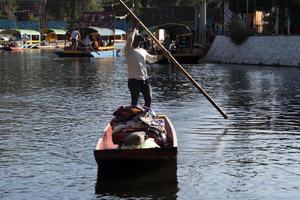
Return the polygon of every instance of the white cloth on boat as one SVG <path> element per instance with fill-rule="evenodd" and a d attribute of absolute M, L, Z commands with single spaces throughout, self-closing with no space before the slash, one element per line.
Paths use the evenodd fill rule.
<path fill-rule="evenodd" d="M 145 140 L 140 146 L 140 148 L 144 149 L 151 148 L 160 148 L 160 146 L 155 142 L 153 138 L 149 138 Z"/>
<path fill-rule="evenodd" d="M 145 137 L 146 133 L 145 131 L 137 131 L 139 132 L 134 132 L 129 134 L 123 141 L 123 145 L 128 146 L 134 145 L 135 146 L 140 145 L 145 141 Z"/>
<path fill-rule="evenodd" d="M 167 134 L 165 127 L 164 119 L 157 117 L 163 120 L 155 120 L 158 119 L 154 116 L 154 112 L 148 108 L 149 109 L 144 109 L 142 113 L 137 113 L 134 117 L 127 121 L 123 120 L 118 120 L 119 114 L 114 118 L 111 123 L 112 129 L 112 140 L 114 144 L 118 144 L 119 146 L 123 145 L 126 138 L 132 139 L 130 135 L 134 132 L 142 131 L 145 132 L 144 139 L 153 138 L 155 143 L 160 146 L 164 146 L 168 145 L 168 141 Z M 129 140 L 128 144 L 124 146 L 134 146 L 138 145 L 138 142 L 131 144 L 131 141 Z M 122 113 L 121 111 L 117 113 Z M 134 138 L 137 139 L 139 138 Z"/>
<path fill-rule="evenodd" d="M 142 144 L 138 145 L 124 145 L 124 144 L 119 148 L 124 149 L 141 149 L 156 148 L 160 148 L 160 146 L 155 142 L 153 138 L 149 138 L 145 140 Z"/>

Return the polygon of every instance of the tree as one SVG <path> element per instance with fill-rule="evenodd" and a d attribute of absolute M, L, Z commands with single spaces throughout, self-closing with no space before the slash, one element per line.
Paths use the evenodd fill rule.
<path fill-rule="evenodd" d="M 15 18 L 14 11 L 17 10 L 18 6 L 18 1 L 16 0 L 5 0 L 1 1 L 1 9 L 0 18 L 4 18 L 13 19 Z"/>
<path fill-rule="evenodd" d="M 238 45 L 240 45 L 245 41 L 246 41 L 249 35 L 248 31 L 244 28 L 240 21 L 239 17 L 238 17 L 235 15 L 234 15 L 229 25 L 229 36 L 232 42 L 233 42 Z"/>
<path fill-rule="evenodd" d="M 290 34 L 290 27 L 292 26 L 296 26 L 297 22 L 297 19 L 299 19 L 299 10 L 300 2 L 297 0 L 287 0 L 283 1 L 279 0 L 273 0 L 273 5 L 275 9 L 273 11 L 269 20 L 273 20 L 274 21 L 269 21 L 269 23 L 274 23 L 275 25 L 274 29 L 276 34 L 282 33 L 280 34 Z"/>
<path fill-rule="evenodd" d="M 177 0 L 176 2 L 176 6 L 181 6 L 179 7 L 183 6 L 181 7 L 195 6 L 197 4 L 199 4 L 199 0 Z"/>
<path fill-rule="evenodd" d="M 229 0 L 229 8 L 232 12 L 237 13 L 243 13 L 243 14 L 247 13 L 247 1 L 245 0 Z M 248 13 L 253 13 L 255 10 L 255 0 L 248 0 Z"/>
<path fill-rule="evenodd" d="M 255 3 L 255 7 L 257 11 L 264 11 L 266 12 L 271 11 L 273 4 L 273 0 L 256 0 Z"/>

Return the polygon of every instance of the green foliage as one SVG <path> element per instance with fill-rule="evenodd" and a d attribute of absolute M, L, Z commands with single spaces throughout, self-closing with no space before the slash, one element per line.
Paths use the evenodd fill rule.
<path fill-rule="evenodd" d="M 14 11 L 17 10 L 18 6 L 17 1 L 15 0 L 3 0 L 1 3 L 1 14 L 2 18 L 14 19 Z"/>
<path fill-rule="evenodd" d="M 199 3 L 199 0 L 139 0 L 144 7 L 147 7 L 145 6 L 150 5 L 152 7 L 157 7 L 162 8 L 167 7 L 178 6 L 183 7 L 194 6 Z"/>
<path fill-rule="evenodd" d="M 278 29 L 278 33 L 281 34 L 287 34 L 287 21 L 288 17 L 290 18 L 291 28 L 291 33 L 294 34 L 299 34 L 299 29 L 297 32 L 297 27 L 300 27 L 300 1 L 294 0 L 290 0 L 284 1 L 274 0 L 274 7 L 275 5 L 279 8 Z M 276 12 L 274 11 L 264 18 L 265 23 L 266 22 L 263 29 L 263 34 L 267 35 L 274 34 L 275 32 L 276 16 Z"/>
<path fill-rule="evenodd" d="M 88 4 L 87 6 L 87 10 L 93 12 L 101 11 L 102 9 L 102 7 L 99 1 L 95 0 L 91 0 Z"/>
<path fill-rule="evenodd" d="M 38 16 L 31 13 L 28 15 L 28 20 L 35 21 L 39 19 L 39 17 Z"/>
<path fill-rule="evenodd" d="M 229 25 L 229 36 L 231 39 L 231 41 L 238 45 L 242 44 L 249 36 L 249 34 L 247 30 L 243 27 L 239 20 L 239 19 L 234 17 Z"/>
<path fill-rule="evenodd" d="M 272 7 L 273 3 L 273 0 L 256 0 L 255 3 L 255 7 L 257 11 L 270 11 Z"/>
<path fill-rule="evenodd" d="M 281 8 L 293 8 L 293 7 L 298 5 L 299 7 L 300 3 L 299 0 L 283 0 L 285 1 L 281 0 L 274 0 L 274 5 L 276 5 L 280 7 Z"/>
<path fill-rule="evenodd" d="M 263 31 L 262 34 L 265 35 L 272 35 L 274 32 L 275 20 L 275 16 L 271 15 L 266 16 L 264 17 L 264 21 L 266 21 L 269 23 L 264 23 L 263 27 Z"/>
<path fill-rule="evenodd" d="M 194 6 L 199 3 L 199 0 L 177 0 L 176 5 L 176 6 L 180 6 L 184 7 L 189 6 Z"/>
<path fill-rule="evenodd" d="M 300 5 L 300 1 L 298 0 L 248 0 L 248 12 L 251 13 L 257 10 L 260 11 L 270 11 L 272 7 L 276 5 L 280 7 L 281 8 L 292 8 Z M 247 0 L 229 0 L 229 8 L 232 12 L 239 13 L 246 13 L 247 8 Z"/>
<path fill-rule="evenodd" d="M 229 8 L 232 12 L 237 13 L 246 13 L 247 11 L 247 1 L 245 0 L 229 0 Z M 248 13 L 251 13 L 255 11 L 255 4 L 256 0 L 248 0 Z"/>

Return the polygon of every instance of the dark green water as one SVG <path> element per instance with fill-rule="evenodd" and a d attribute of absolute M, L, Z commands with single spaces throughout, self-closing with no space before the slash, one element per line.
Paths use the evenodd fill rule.
<path fill-rule="evenodd" d="M 127 84 L 127 73 L 123 57 L 112 59 L 69 59 L 58 58 L 50 51 L 33 50 L 21 52 L 0 52 L 0 200 L 21 199 L 181 199 L 185 200 L 198 199 L 229 199 L 234 200 L 247 199 L 298 199 L 300 191 L 300 69 L 283 67 L 242 66 L 211 64 L 188 65 L 184 67 L 203 87 L 221 108 L 230 116 L 226 121 L 176 68 L 169 66 L 151 65 L 148 69 L 153 89 L 153 108 L 156 113 L 164 113 L 168 115 L 177 130 L 179 151 L 177 164 L 171 182 L 165 182 L 160 180 L 165 172 L 148 172 L 139 180 L 112 181 L 102 184 L 101 190 L 94 190 L 97 179 L 97 165 L 93 156 L 93 150 L 103 129 L 112 117 L 111 113 L 121 105 L 129 105 L 130 99 Z M 154 179 L 158 181 L 153 184 L 147 184 Z"/>

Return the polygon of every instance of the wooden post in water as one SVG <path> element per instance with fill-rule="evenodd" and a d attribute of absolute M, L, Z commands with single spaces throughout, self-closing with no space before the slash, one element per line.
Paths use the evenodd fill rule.
<path fill-rule="evenodd" d="M 135 20 L 138 23 L 143 27 L 148 34 L 158 45 L 164 53 L 167 58 L 183 73 L 198 90 L 204 95 L 207 99 L 220 113 L 226 119 L 229 117 L 223 112 L 206 92 L 202 88 L 188 73 L 177 61 L 171 54 L 159 41 L 148 29 L 134 13 L 127 6 L 122 0 L 119 0 L 122 5 L 126 8 Z"/>

